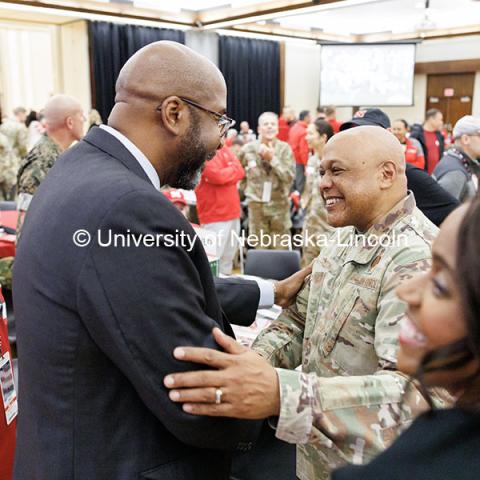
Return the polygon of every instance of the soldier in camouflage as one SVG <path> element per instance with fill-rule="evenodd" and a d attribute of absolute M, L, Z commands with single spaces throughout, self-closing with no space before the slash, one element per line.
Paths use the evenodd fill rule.
<path fill-rule="evenodd" d="M 302 206 L 306 211 L 302 233 L 304 241 L 302 252 L 302 265 L 305 266 L 310 264 L 319 254 L 321 249 L 322 243 L 334 230 L 327 222 L 325 205 L 318 186 L 320 161 L 323 155 L 323 150 L 326 143 L 333 135 L 333 130 L 330 124 L 324 120 L 317 119 L 308 126 L 306 139 L 309 147 L 313 152 L 308 161 L 305 171 L 306 179 L 306 183 L 304 191 L 302 195 Z"/>
<path fill-rule="evenodd" d="M 213 333 L 226 353 L 184 347 L 174 353 L 177 359 L 206 364 L 219 370 L 206 375 L 190 373 L 169 375 L 164 385 L 175 389 L 171 394 L 172 400 L 185 403 L 184 408 L 188 413 L 249 418 L 279 417 L 274 423 L 277 438 L 297 444 L 297 477 L 302 480 L 327 480 L 332 469 L 348 462 L 359 464 L 370 460 L 389 445 L 404 427 L 428 405 L 414 383 L 407 389 L 408 378 L 396 369 L 399 323 L 405 315 L 406 305 L 395 296 L 395 287 L 418 273 L 427 272 L 431 262 L 431 245 L 438 229 L 417 209 L 412 193 L 407 192 L 404 155 L 400 145 L 393 135 L 379 127 L 364 126 L 342 132 L 331 139 L 325 148 L 321 166 L 320 188 L 326 203 L 328 223 L 337 228 L 330 245 L 322 249 L 314 264 L 312 273 L 292 306 L 258 336 L 251 351 L 218 332 Z"/>
<path fill-rule="evenodd" d="M 241 150 L 239 158 L 246 172 L 246 178 L 243 185 L 248 203 L 249 227 L 249 235 L 253 235 L 266 240 L 260 244 L 249 244 L 254 247 L 284 249 L 289 247 L 288 241 L 291 225 L 289 196 L 294 176 L 294 160 L 290 145 L 275 138 L 278 132 L 278 116 L 268 111 L 259 116 L 259 139 L 248 143 Z"/>
<path fill-rule="evenodd" d="M 73 142 L 82 138 L 85 118 L 80 103 L 75 99 L 66 95 L 55 95 L 47 103 L 44 110 L 44 119 L 46 126 L 46 132 L 40 139 L 21 163 L 18 172 L 18 206 L 19 214 L 17 226 L 17 241 L 19 240 L 25 216 L 35 192 L 61 153 L 69 147 Z"/>
<path fill-rule="evenodd" d="M 26 111 L 23 107 L 19 107 L 14 110 L 15 119 L 5 119 L 0 126 L 0 200 L 14 200 L 15 196 L 15 189 L 17 181 L 17 174 L 20 161 L 27 155 L 28 131 L 25 124 Z"/>

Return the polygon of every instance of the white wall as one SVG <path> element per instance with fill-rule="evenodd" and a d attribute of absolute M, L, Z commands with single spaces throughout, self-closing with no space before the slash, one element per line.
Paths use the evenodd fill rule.
<path fill-rule="evenodd" d="M 4 115 L 11 116 L 13 108 L 21 106 L 38 110 L 44 105 L 46 101 L 60 86 L 58 48 L 58 42 L 55 26 L 15 22 L 11 21 L 0 21 L 0 99 Z"/>
<path fill-rule="evenodd" d="M 60 88 L 61 92 L 72 96 L 79 100 L 86 114 L 91 108 L 90 67 L 89 55 L 88 32 L 88 26 L 86 21 L 74 22 L 58 27 L 60 40 L 60 66 L 61 84 Z"/>
<path fill-rule="evenodd" d="M 10 116 L 15 106 L 23 106 L 28 109 L 41 110 L 50 96 L 59 93 L 69 94 L 78 99 L 87 113 L 91 109 L 90 75 L 87 22 L 83 21 L 73 22 L 62 26 L 12 21 L 0 21 L 0 100 L 4 115 Z"/>
<path fill-rule="evenodd" d="M 314 113 L 318 105 L 319 97 L 320 69 L 320 47 L 312 42 L 303 42 L 287 41 L 285 47 L 285 104 L 294 108 L 297 115 L 302 110 L 309 110 Z"/>
<path fill-rule="evenodd" d="M 319 98 L 320 68 L 320 46 L 310 43 L 302 43 L 286 40 L 285 103 L 294 107 L 297 112 L 303 109 L 315 109 Z M 426 40 L 417 46 L 416 62 L 424 62 L 473 59 L 480 59 L 480 35 L 475 35 L 448 39 Z M 414 80 L 414 105 L 405 107 L 385 107 L 384 110 L 392 119 L 405 118 L 409 123 L 423 121 L 426 103 L 427 79 L 427 74 L 416 74 Z M 476 73 L 473 100 L 473 115 L 480 115 L 480 72 Z M 337 118 L 342 121 L 350 119 L 352 115 L 352 109 L 348 107 L 337 108 Z"/>

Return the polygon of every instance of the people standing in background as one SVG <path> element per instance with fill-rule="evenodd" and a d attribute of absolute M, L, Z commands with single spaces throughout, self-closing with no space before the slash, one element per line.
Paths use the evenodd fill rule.
<path fill-rule="evenodd" d="M 17 227 L 17 241 L 20 239 L 24 218 L 34 194 L 61 153 L 69 147 L 74 141 L 79 140 L 83 137 L 84 117 L 82 107 L 76 99 L 67 95 L 60 94 L 54 96 L 49 99 L 44 109 L 45 132 L 25 159 L 23 159 L 18 170 L 18 209 L 19 213 Z"/>
<path fill-rule="evenodd" d="M 246 172 L 245 187 L 245 194 L 248 204 L 249 226 L 249 235 L 255 235 L 261 238 L 263 234 L 268 238 L 267 242 L 259 248 L 287 249 L 289 245 L 278 241 L 279 237 L 284 238 L 290 235 L 291 222 L 290 215 L 290 192 L 294 176 L 294 161 L 292 151 L 288 144 L 277 139 L 278 127 L 278 116 L 272 112 L 263 112 L 258 120 L 259 139 L 244 146 L 240 153 L 239 158 Z"/>
<path fill-rule="evenodd" d="M 200 182 L 195 191 L 197 200 L 197 211 L 201 227 L 216 234 L 217 238 L 216 248 L 219 259 L 220 274 L 230 275 L 238 242 L 235 233 L 238 237 L 240 230 L 240 219 L 241 215 L 240 200 L 237 184 L 245 177 L 245 172 L 240 162 L 227 145 L 218 150 L 213 158 L 205 163 Z"/>
<path fill-rule="evenodd" d="M 12 182 L 12 177 L 16 167 L 17 163 L 8 138 L 0 129 L 0 201 L 7 201 L 13 199 Z"/>
<path fill-rule="evenodd" d="M 289 106 L 285 106 L 282 111 L 282 114 L 279 119 L 279 126 L 278 130 L 279 130 L 277 137 L 280 141 L 288 142 L 289 135 L 289 131 L 296 121 L 295 116 L 295 112 L 293 108 Z"/>
<path fill-rule="evenodd" d="M 238 134 L 238 138 L 242 140 L 244 144 L 246 144 L 252 141 L 256 140 L 256 136 L 252 130 L 251 130 L 248 122 L 246 121 L 242 121 L 239 126 L 240 130 Z"/>
<path fill-rule="evenodd" d="M 91 109 L 88 115 L 88 121 L 89 127 L 88 125 L 88 129 L 89 131 L 92 127 L 101 125 L 103 122 L 100 113 L 95 109 Z"/>
<path fill-rule="evenodd" d="M 441 131 L 443 127 L 443 115 L 441 111 L 437 109 L 431 109 L 426 112 L 425 121 L 423 125 L 417 124 L 413 125 L 411 130 L 410 137 L 419 141 L 425 156 L 425 170 L 431 175 L 444 152 L 445 144 L 445 139 Z"/>
<path fill-rule="evenodd" d="M 321 195 L 319 187 L 319 170 L 324 148 L 327 142 L 334 134 L 332 127 L 328 122 L 317 118 L 315 121 L 308 126 L 306 139 L 309 147 L 313 152 L 309 159 L 306 170 L 306 184 L 304 192 L 302 196 L 302 207 L 306 210 L 306 214 L 302 232 L 304 243 L 302 251 L 302 265 L 305 266 L 310 264 L 320 253 L 321 247 L 322 236 L 327 237 L 334 229 L 327 223 L 327 213 L 325 207 L 325 203 Z"/>
<path fill-rule="evenodd" d="M 463 117 L 457 121 L 453 130 L 454 144 L 444 155 L 433 172 L 433 176 L 442 187 L 461 202 L 471 199 L 475 196 L 478 191 L 478 185 L 480 177 L 480 118 L 468 115 Z"/>
<path fill-rule="evenodd" d="M 28 151 L 28 131 L 25 125 L 27 113 L 25 107 L 18 107 L 13 110 L 14 117 L 3 120 L 0 126 L 0 131 L 8 140 L 11 153 L 8 158 L 8 164 L 3 164 L 1 173 L 3 189 L 6 193 L 5 200 L 13 200 L 15 196 L 17 180 L 17 174 L 20 162 L 26 155 Z"/>
<path fill-rule="evenodd" d="M 311 121 L 310 111 L 304 110 L 299 113 L 299 119 L 290 130 L 289 135 L 288 142 L 292 150 L 295 160 L 296 167 L 295 182 L 295 189 L 302 195 L 305 185 L 305 169 L 309 156 L 309 148 L 306 140 L 307 128 Z"/>
<path fill-rule="evenodd" d="M 231 148 L 232 147 L 234 142 L 238 137 L 238 133 L 236 129 L 234 128 L 230 128 L 227 133 L 224 143 L 224 145 Z"/>
<path fill-rule="evenodd" d="M 319 106 L 316 109 L 316 115 L 315 119 L 326 120 L 326 115 L 323 107 Z"/>
<path fill-rule="evenodd" d="M 336 117 L 336 107 L 332 105 L 328 106 L 326 106 L 323 110 L 325 114 L 325 119 L 329 122 L 333 129 L 334 133 L 338 133 L 342 124 L 342 123 L 337 120 Z"/>
<path fill-rule="evenodd" d="M 392 127 L 392 133 L 398 138 L 404 149 L 406 162 L 415 166 L 423 170 L 425 167 L 425 160 L 423 150 L 418 140 L 407 137 L 409 126 L 405 119 L 398 119 L 393 122 Z"/>
<path fill-rule="evenodd" d="M 162 190 L 162 192 L 177 208 L 184 216 L 185 218 L 189 219 L 188 217 L 189 209 L 188 204 L 182 191 L 178 189 L 169 189 L 165 190 Z"/>
<path fill-rule="evenodd" d="M 32 149 L 41 137 L 45 130 L 45 129 L 42 123 L 43 118 L 43 114 L 41 111 L 38 115 L 36 111 L 32 110 L 28 115 L 25 123 L 28 130 L 28 152 Z"/>

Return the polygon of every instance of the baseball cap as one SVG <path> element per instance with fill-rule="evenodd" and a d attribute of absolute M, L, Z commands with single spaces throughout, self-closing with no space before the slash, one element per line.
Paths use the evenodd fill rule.
<path fill-rule="evenodd" d="M 467 115 L 459 119 L 455 125 L 453 130 L 453 134 L 454 138 L 458 138 L 464 135 L 474 135 L 480 133 L 480 117 L 475 117 L 471 115 Z"/>
<path fill-rule="evenodd" d="M 173 203 L 178 204 L 176 203 L 186 206 L 187 204 L 186 200 L 183 194 L 180 190 L 172 189 L 161 192 Z"/>
<path fill-rule="evenodd" d="M 360 126 L 370 125 L 371 126 L 379 126 L 386 129 L 391 127 L 390 119 L 381 109 L 375 108 L 371 108 L 367 109 L 362 109 L 356 112 L 351 120 L 342 124 L 339 131 L 342 131 L 353 127 Z"/>

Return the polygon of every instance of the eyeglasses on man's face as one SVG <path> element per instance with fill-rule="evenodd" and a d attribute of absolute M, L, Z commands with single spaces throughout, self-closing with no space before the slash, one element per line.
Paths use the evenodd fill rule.
<path fill-rule="evenodd" d="M 221 114 L 205 107 L 193 101 L 183 97 L 178 97 L 184 102 L 192 106 L 202 110 L 208 113 L 213 116 L 215 120 L 220 131 L 220 135 L 223 137 L 227 134 L 228 130 L 234 126 L 236 122 L 225 114 Z M 158 111 L 162 110 L 160 106 L 156 108 Z"/>

